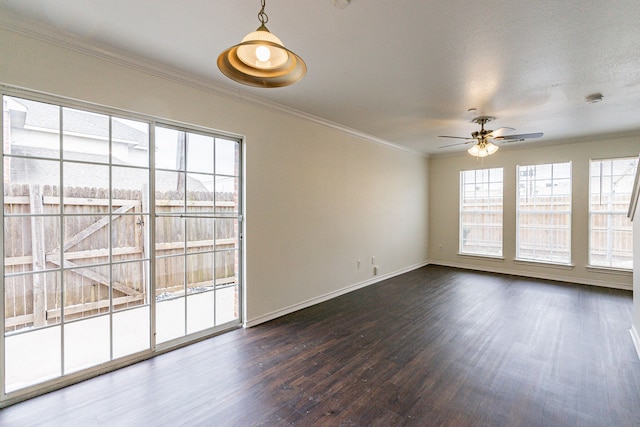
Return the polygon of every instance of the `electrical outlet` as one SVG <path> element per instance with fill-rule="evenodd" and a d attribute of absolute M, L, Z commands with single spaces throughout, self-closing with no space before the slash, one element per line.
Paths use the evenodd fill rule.
<path fill-rule="evenodd" d="M 361 261 L 359 258 L 357 261 L 357 269 L 360 269 L 361 267 Z"/>
<path fill-rule="evenodd" d="M 375 265 L 375 256 L 372 256 L 371 259 L 371 264 L 374 265 Z"/>

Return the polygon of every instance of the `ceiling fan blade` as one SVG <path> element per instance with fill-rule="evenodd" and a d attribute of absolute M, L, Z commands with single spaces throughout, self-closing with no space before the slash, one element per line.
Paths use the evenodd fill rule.
<path fill-rule="evenodd" d="M 464 142 L 456 143 L 442 146 L 436 147 L 439 148 L 445 148 L 455 146 L 468 144 L 473 142 L 476 140 L 471 139 L 471 140 Z"/>
<path fill-rule="evenodd" d="M 516 141 L 528 139 L 539 138 L 543 136 L 543 132 L 536 132 L 538 133 L 521 134 L 511 135 L 507 135 L 495 137 L 493 138 L 494 140 L 503 141 Z"/>
<path fill-rule="evenodd" d="M 515 131 L 515 128 L 507 127 L 502 127 L 493 131 L 488 135 L 493 135 L 493 138 L 499 137 L 500 135 L 506 131 Z"/>
<path fill-rule="evenodd" d="M 437 137 L 448 138 L 463 139 L 467 140 L 468 139 L 472 139 L 468 137 L 449 136 L 440 135 L 440 136 Z"/>

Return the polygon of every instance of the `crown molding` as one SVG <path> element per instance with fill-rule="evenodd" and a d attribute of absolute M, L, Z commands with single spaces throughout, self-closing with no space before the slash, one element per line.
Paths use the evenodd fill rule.
<path fill-rule="evenodd" d="M 201 77 L 155 62 L 138 57 L 112 47 L 95 43 L 90 43 L 70 33 L 61 31 L 45 23 L 35 21 L 0 7 L 0 28 L 73 51 L 131 69 L 238 102 L 246 103 L 281 112 L 376 144 L 424 157 L 429 157 L 426 153 L 382 139 L 358 130 L 347 127 L 311 114 L 235 89 L 218 84 L 208 79 Z"/>

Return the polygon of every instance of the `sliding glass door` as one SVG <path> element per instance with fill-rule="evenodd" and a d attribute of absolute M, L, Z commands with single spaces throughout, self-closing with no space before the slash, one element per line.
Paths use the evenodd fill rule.
<path fill-rule="evenodd" d="M 96 371 L 125 357 L 133 360 L 151 355 L 158 344 L 169 348 L 174 340 L 186 341 L 194 334 L 208 334 L 241 323 L 240 141 L 201 131 L 171 127 L 97 110 L 66 106 L 48 98 L 2 95 L 3 109 L 3 249 L 2 303 L 4 335 L 1 348 L 3 395 L 37 389 L 39 385 L 55 383 L 74 373 Z"/>

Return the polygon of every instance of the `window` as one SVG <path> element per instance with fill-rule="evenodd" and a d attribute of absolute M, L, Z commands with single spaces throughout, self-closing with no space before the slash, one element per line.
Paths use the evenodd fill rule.
<path fill-rule="evenodd" d="M 498 168 L 460 171 L 460 210 L 459 253 L 492 256 L 502 256 L 503 228 L 503 168 Z"/>
<path fill-rule="evenodd" d="M 517 212 L 517 259 L 535 261 L 565 264 L 571 263 L 571 162 L 562 163 L 548 164 L 517 167 L 518 183 Z"/>
<path fill-rule="evenodd" d="M 151 121 L 107 113 L 98 108 L 84 109 L 62 105 L 49 98 L 38 100 L 4 94 L 3 99 L 3 195 L 2 232 L 4 248 L 2 257 L 4 305 L 0 368 L 4 394 L 15 393 L 81 371 L 100 371 L 105 365 L 123 357 L 135 357 L 155 351 L 158 343 L 169 348 L 175 339 L 189 340 L 191 334 L 222 331 L 240 324 L 240 249 L 240 140 L 199 130 L 162 127 Z"/>
<path fill-rule="evenodd" d="M 592 160 L 590 164 L 589 232 L 589 265 L 614 268 L 633 269 L 633 241 L 632 224 L 627 215 L 638 162 L 637 158 L 622 158 L 618 159 Z"/>

